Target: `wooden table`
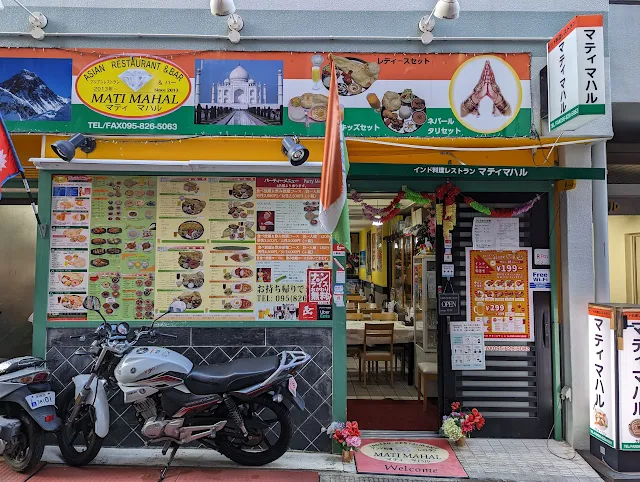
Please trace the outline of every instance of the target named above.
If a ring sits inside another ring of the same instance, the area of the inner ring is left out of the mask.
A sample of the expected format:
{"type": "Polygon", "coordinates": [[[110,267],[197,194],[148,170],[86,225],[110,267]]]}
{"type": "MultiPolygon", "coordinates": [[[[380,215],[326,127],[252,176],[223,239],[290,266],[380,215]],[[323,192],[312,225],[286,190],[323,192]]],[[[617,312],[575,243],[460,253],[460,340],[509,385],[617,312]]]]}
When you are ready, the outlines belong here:
{"type": "Polygon", "coordinates": [[[373,313],[382,313],[382,309],[380,308],[362,308],[358,310],[360,311],[359,312],[366,315],[369,315],[373,313]]]}
{"type": "MultiPolygon", "coordinates": [[[[414,372],[414,356],[415,351],[414,342],[414,326],[406,326],[397,320],[394,324],[394,345],[406,345],[408,352],[408,384],[413,386],[414,372]]],[[[374,321],[368,320],[361,321],[357,320],[346,320],[346,331],[347,345],[355,345],[362,347],[364,340],[364,332],[365,324],[386,324],[390,323],[389,321],[375,320],[374,321]]],[[[379,344],[384,344],[382,339],[379,344]]]]}

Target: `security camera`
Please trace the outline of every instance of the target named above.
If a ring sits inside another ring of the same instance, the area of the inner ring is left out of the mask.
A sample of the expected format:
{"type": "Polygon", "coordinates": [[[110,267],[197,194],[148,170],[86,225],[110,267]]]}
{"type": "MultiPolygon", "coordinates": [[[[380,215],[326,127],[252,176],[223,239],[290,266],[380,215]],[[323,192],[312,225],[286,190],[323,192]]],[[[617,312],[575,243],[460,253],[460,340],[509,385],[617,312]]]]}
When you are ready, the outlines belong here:
{"type": "Polygon", "coordinates": [[[288,136],[283,138],[282,143],[282,154],[289,159],[290,163],[294,166],[299,166],[305,163],[309,156],[309,150],[301,144],[300,144],[297,136],[288,136]]]}
{"type": "Polygon", "coordinates": [[[53,143],[51,147],[55,154],[63,160],[69,162],[75,157],[76,149],[78,148],[86,154],[88,154],[94,151],[96,147],[96,140],[91,137],[86,137],[79,133],[74,135],[68,140],[60,140],[53,143]]]}

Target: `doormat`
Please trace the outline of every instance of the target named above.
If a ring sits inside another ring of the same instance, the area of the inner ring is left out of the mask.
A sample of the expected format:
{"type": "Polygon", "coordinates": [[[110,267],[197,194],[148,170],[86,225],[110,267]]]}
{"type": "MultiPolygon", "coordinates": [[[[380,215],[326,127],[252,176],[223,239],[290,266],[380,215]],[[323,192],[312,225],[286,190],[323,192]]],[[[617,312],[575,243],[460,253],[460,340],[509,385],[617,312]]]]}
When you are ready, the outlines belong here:
{"type": "Polygon", "coordinates": [[[426,439],[404,440],[374,439],[362,439],[362,445],[355,455],[357,472],[361,473],[404,476],[443,477],[467,477],[466,473],[446,439],[426,439]]]}

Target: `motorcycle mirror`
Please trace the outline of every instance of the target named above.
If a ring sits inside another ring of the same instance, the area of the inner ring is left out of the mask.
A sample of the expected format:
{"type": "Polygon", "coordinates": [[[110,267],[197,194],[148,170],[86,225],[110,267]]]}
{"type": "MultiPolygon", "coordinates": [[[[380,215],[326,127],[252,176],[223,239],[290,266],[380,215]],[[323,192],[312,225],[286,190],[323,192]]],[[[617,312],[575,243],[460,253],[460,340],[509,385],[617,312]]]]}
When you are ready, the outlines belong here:
{"type": "Polygon", "coordinates": [[[185,312],[187,307],[185,302],[180,300],[176,300],[171,303],[168,312],[171,313],[183,313],[185,312]]]}
{"type": "Polygon", "coordinates": [[[83,307],[88,310],[93,311],[98,311],[100,310],[100,306],[101,304],[99,298],[98,298],[94,296],[88,296],[84,299],[83,303],[83,307]]]}

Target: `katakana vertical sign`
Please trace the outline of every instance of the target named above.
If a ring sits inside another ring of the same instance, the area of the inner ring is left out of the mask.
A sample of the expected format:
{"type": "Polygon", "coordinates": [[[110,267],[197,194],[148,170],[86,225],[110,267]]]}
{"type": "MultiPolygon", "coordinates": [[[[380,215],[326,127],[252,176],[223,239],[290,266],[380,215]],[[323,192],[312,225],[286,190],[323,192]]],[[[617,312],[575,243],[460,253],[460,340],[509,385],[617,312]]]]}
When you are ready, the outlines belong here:
{"type": "Polygon", "coordinates": [[[624,311],[626,322],[623,330],[622,343],[619,347],[618,356],[619,398],[619,422],[620,446],[621,450],[640,451],[640,311],[628,312],[624,311]]]}
{"type": "Polygon", "coordinates": [[[332,294],[331,288],[332,284],[332,271],[325,269],[311,269],[307,271],[307,292],[308,296],[307,301],[312,303],[325,304],[331,304],[332,294]]]}
{"type": "Polygon", "coordinates": [[[603,15],[585,15],[574,17],[548,44],[547,64],[548,68],[549,116],[549,130],[574,130],[605,114],[605,86],[603,15]]]}
{"type": "Polygon", "coordinates": [[[616,423],[615,370],[615,334],[611,324],[614,314],[614,309],[590,305],[589,310],[589,381],[590,401],[589,405],[590,435],[611,447],[616,449],[616,423]]]}

